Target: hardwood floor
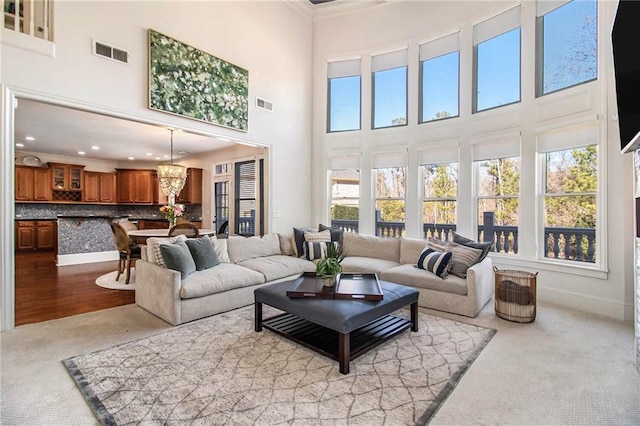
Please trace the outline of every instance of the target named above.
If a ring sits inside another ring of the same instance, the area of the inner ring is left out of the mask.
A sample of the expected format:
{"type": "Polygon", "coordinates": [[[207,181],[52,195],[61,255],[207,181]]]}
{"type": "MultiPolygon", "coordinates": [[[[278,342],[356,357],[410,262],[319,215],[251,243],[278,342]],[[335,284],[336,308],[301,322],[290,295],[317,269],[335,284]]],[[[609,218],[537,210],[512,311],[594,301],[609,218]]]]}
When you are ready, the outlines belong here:
{"type": "Polygon", "coordinates": [[[70,316],[104,309],[134,303],[135,291],[105,289],[95,284],[95,280],[99,276],[117,269],[117,261],[57,267],[55,261],[55,251],[43,251],[41,252],[20,252],[15,254],[15,325],[17,326],[70,316]]]}

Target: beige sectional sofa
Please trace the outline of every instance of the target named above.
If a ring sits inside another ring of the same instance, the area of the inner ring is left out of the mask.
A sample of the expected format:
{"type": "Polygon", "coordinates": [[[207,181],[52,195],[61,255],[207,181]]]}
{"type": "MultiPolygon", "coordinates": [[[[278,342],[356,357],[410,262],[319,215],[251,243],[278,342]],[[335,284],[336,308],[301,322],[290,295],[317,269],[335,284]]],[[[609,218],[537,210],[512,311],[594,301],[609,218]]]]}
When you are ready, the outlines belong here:
{"type": "MultiPolygon", "coordinates": [[[[136,262],[136,304],[170,323],[175,325],[223,312],[253,303],[253,291],[261,286],[295,278],[303,272],[315,272],[315,263],[296,256],[291,235],[270,234],[263,237],[253,237],[247,238],[232,236],[227,239],[212,239],[220,264],[208,269],[194,272],[183,279],[180,272],[163,267],[158,244],[167,243],[162,239],[150,239],[143,253],[143,259],[136,262]]],[[[377,273],[379,279],[411,286],[419,290],[419,305],[425,307],[472,317],[491,299],[493,292],[493,274],[491,258],[487,257],[468,269],[466,279],[450,275],[444,280],[432,273],[414,266],[427,242],[416,239],[389,239],[345,232],[341,243],[346,256],[342,263],[344,272],[364,272],[377,273]]]]}

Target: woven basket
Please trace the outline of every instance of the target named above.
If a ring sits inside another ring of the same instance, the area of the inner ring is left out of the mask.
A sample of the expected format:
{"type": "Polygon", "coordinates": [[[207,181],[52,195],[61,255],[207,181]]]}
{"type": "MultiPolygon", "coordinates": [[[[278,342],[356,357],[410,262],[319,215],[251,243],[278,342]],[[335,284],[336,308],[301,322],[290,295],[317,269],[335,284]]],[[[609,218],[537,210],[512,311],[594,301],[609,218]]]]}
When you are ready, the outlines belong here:
{"type": "Polygon", "coordinates": [[[511,321],[523,323],[533,322],[536,317],[536,293],[537,271],[535,274],[527,272],[514,270],[500,270],[494,267],[495,277],[495,314],[501,318],[511,321]]]}

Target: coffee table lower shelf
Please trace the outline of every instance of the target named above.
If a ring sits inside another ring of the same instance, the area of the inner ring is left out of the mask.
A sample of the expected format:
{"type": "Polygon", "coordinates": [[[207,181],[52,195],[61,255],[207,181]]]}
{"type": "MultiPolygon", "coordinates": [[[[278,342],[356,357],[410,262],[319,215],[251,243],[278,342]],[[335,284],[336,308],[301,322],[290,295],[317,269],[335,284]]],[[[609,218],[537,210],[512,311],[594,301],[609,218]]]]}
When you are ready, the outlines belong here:
{"type": "Polygon", "coordinates": [[[408,319],[389,314],[349,333],[341,333],[311,322],[289,313],[284,313],[261,321],[261,325],[270,330],[291,340],[339,362],[341,374],[349,374],[349,362],[389,339],[412,327],[412,322],[408,319]]]}

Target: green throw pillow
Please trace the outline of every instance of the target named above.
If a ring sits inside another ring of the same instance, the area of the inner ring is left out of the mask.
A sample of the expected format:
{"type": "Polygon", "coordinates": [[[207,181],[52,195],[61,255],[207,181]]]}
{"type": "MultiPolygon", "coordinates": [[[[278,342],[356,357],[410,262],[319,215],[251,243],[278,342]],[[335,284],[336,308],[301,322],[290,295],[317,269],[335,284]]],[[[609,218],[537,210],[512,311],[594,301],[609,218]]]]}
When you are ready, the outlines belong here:
{"type": "Polygon", "coordinates": [[[217,265],[220,263],[215,251],[213,244],[208,236],[204,236],[199,238],[191,238],[186,240],[186,244],[195,263],[196,269],[199,271],[208,269],[217,265]]]}
{"type": "Polygon", "coordinates": [[[196,271],[196,266],[188,247],[184,241],[179,241],[169,244],[164,244],[160,245],[160,250],[165,264],[168,269],[179,271],[182,279],[186,278],[187,276],[196,271]]]}

